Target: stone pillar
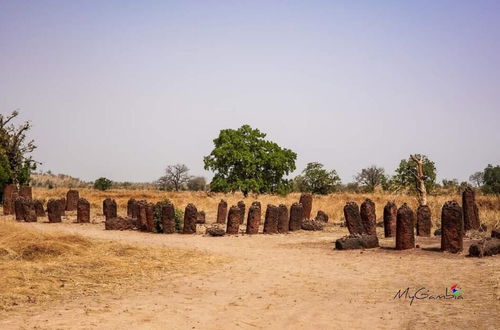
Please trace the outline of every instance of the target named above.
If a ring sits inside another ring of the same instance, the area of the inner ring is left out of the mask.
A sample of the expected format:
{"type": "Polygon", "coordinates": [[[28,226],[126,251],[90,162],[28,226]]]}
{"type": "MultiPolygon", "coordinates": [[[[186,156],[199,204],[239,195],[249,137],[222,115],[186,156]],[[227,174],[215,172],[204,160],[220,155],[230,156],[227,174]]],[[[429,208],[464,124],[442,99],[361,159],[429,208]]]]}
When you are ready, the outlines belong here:
{"type": "Polygon", "coordinates": [[[83,198],[79,198],[77,204],[77,222],[80,223],[89,223],[90,221],[90,204],[87,200],[83,198]]]}
{"type": "Polygon", "coordinates": [[[463,246],[464,224],[463,218],[462,209],[456,201],[449,201],[444,204],[442,208],[441,219],[441,251],[447,251],[453,253],[457,253],[463,250],[463,246]]]}
{"type": "Polygon", "coordinates": [[[223,224],[227,223],[226,222],[227,214],[227,202],[223,199],[219,202],[218,207],[216,223],[223,224]]]}
{"type": "Polygon", "coordinates": [[[266,211],[264,225],[263,233],[268,234],[273,234],[278,233],[278,224],[279,210],[277,206],[273,205],[268,205],[266,211]]]}
{"type": "Polygon", "coordinates": [[[477,205],[475,201],[475,194],[474,190],[468,187],[462,192],[462,201],[464,224],[464,231],[473,230],[471,229],[478,230],[480,227],[480,222],[478,209],[477,205]]]}
{"type": "Polygon", "coordinates": [[[241,213],[241,208],[237,206],[232,206],[229,210],[227,222],[226,233],[229,234],[237,234],[239,233],[239,229],[241,213]]]}
{"type": "Polygon", "coordinates": [[[309,193],[305,193],[301,194],[299,201],[300,204],[302,204],[303,212],[303,219],[309,219],[311,218],[312,204],[313,200],[312,199],[312,195],[309,193]]]}
{"type": "Polygon", "coordinates": [[[35,200],[34,203],[35,210],[37,217],[44,217],[46,216],[43,204],[44,203],[40,200],[35,200]]]}
{"type": "Polygon", "coordinates": [[[259,232],[259,228],[261,220],[261,213],[260,202],[259,204],[253,203],[250,207],[249,209],[247,221],[246,234],[256,234],[259,232]]]}
{"type": "Polygon", "coordinates": [[[14,214],[14,203],[15,197],[18,197],[17,188],[15,184],[8,184],[4,187],[3,196],[3,211],[4,215],[7,215],[14,214]]]}
{"type": "Polygon", "coordinates": [[[303,216],[304,216],[302,204],[298,203],[294,203],[291,207],[290,212],[289,227],[289,231],[296,231],[301,229],[302,227],[303,216]]]}
{"type": "Polygon", "coordinates": [[[25,198],[20,196],[18,197],[16,197],[14,201],[14,206],[15,220],[20,221],[24,221],[24,210],[23,203],[25,202],[25,198]]]}
{"type": "Polygon", "coordinates": [[[61,213],[60,200],[50,199],[47,203],[47,207],[48,221],[52,223],[61,222],[61,213]]]}
{"type": "Polygon", "coordinates": [[[430,237],[431,235],[432,222],[431,217],[431,211],[429,206],[427,205],[420,205],[417,210],[417,236],[421,236],[430,237]]]}
{"type": "Polygon", "coordinates": [[[66,204],[66,199],[64,198],[60,198],[62,199],[58,199],[59,206],[60,208],[60,212],[61,216],[65,216],[66,204]]]}
{"type": "Polygon", "coordinates": [[[365,199],[365,200],[361,205],[360,209],[360,213],[361,221],[363,229],[363,233],[369,235],[376,235],[376,222],[375,203],[369,199],[365,199]]]}
{"type": "Polygon", "coordinates": [[[142,200],[142,201],[137,202],[137,228],[142,231],[145,231],[147,228],[147,217],[146,210],[147,202],[142,200]]]}
{"type": "Polygon", "coordinates": [[[281,233],[288,233],[289,229],[289,214],[286,205],[282,204],[279,205],[278,224],[278,232],[281,233]]]}
{"type": "Polygon", "coordinates": [[[162,216],[161,220],[162,218],[163,233],[168,234],[170,234],[175,233],[176,229],[175,216],[175,210],[174,205],[170,202],[165,205],[162,206],[161,214],[162,216]]]}
{"type": "Polygon", "coordinates": [[[115,200],[110,198],[106,198],[103,202],[103,213],[106,219],[111,218],[116,218],[117,216],[117,205],[115,200]]]}
{"type": "Polygon", "coordinates": [[[27,222],[37,222],[37,216],[35,208],[35,204],[32,200],[24,199],[23,206],[23,211],[24,221],[27,222]]]}
{"type": "Polygon", "coordinates": [[[19,196],[24,198],[27,200],[32,200],[32,187],[30,186],[21,186],[19,190],[19,196]]]}
{"type": "Polygon", "coordinates": [[[156,231],[154,217],[155,204],[151,203],[147,203],[146,206],[146,231],[150,232],[154,232],[156,231]]]}
{"type": "Polygon", "coordinates": [[[79,200],[79,194],[78,190],[70,190],[67,192],[66,199],[66,211],[73,211],[77,210],[77,208],[79,200]]]}
{"type": "Polygon", "coordinates": [[[347,227],[351,235],[357,235],[355,234],[361,235],[363,232],[363,228],[361,220],[359,208],[356,202],[347,202],[343,209],[347,227]]]}
{"type": "Polygon", "coordinates": [[[415,242],[414,229],[415,217],[414,213],[409,206],[405,203],[398,209],[397,216],[396,241],[396,250],[400,250],[411,249],[415,248],[415,242]]]}
{"type": "Polygon", "coordinates": [[[137,219],[137,202],[134,198],[130,198],[127,203],[127,217],[134,219],[137,219]]]}
{"type": "Polygon", "coordinates": [[[315,220],[318,221],[325,222],[323,223],[328,223],[329,218],[327,214],[323,211],[322,210],[318,210],[315,220]]]}
{"type": "Polygon", "coordinates": [[[195,234],[196,232],[196,223],[197,211],[196,207],[192,204],[188,204],[186,207],[184,217],[183,233],[186,234],[195,234]]]}
{"type": "Polygon", "coordinates": [[[245,212],[246,208],[245,203],[243,201],[239,201],[237,204],[237,205],[240,209],[240,222],[238,223],[243,224],[244,222],[245,212]]]}
{"type": "Polygon", "coordinates": [[[204,211],[200,211],[197,213],[197,217],[196,222],[198,224],[205,224],[206,220],[206,216],[204,211]]]}
{"type": "Polygon", "coordinates": [[[397,211],[397,207],[394,202],[390,201],[389,201],[384,208],[383,216],[384,228],[384,233],[385,237],[394,237],[396,234],[397,211]]]}

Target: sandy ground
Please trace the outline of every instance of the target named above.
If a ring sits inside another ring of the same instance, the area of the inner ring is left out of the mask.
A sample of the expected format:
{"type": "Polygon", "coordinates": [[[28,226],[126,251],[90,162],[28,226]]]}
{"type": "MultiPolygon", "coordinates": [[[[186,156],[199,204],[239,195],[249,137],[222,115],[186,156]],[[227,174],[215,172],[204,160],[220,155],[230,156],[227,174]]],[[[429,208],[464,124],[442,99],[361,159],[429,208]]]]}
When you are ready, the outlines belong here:
{"type": "Polygon", "coordinates": [[[416,329],[425,328],[458,329],[497,329],[500,322],[500,257],[478,259],[438,252],[439,238],[416,239],[421,249],[403,252],[393,250],[393,239],[381,239],[382,249],[359,251],[332,251],[333,240],[346,234],[346,229],[335,227],[326,232],[303,232],[284,235],[266,235],[222,237],[216,238],[199,235],[166,235],[135,232],[104,231],[102,224],[81,224],[65,223],[57,224],[35,223],[26,225],[40,230],[70,232],[92,237],[123,241],[145,245],[188,248],[230,256],[233,261],[202,275],[177,276],[171,280],[142,287],[132,286],[122,292],[100,294],[90,297],[80,297],[15,311],[0,317],[0,329],[7,329],[223,329],[416,329]],[[433,295],[444,295],[445,289],[456,283],[463,289],[462,299],[415,300],[410,307],[410,299],[393,299],[397,291],[409,287],[412,292],[424,286],[433,295]]]}

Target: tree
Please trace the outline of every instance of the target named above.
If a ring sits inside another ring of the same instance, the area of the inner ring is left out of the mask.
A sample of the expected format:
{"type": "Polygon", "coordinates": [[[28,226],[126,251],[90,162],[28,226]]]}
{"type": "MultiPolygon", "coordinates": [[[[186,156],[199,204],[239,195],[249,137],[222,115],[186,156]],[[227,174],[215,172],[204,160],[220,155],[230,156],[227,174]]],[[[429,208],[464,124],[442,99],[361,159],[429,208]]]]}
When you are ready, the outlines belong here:
{"type": "Polygon", "coordinates": [[[158,180],[158,184],[160,185],[160,189],[165,190],[172,190],[179,191],[182,187],[182,186],[188,182],[190,178],[189,173],[188,167],[184,164],[178,164],[174,165],[168,165],[165,170],[165,175],[158,180]]]}
{"type": "Polygon", "coordinates": [[[322,164],[316,162],[312,162],[307,164],[301,175],[302,179],[302,191],[307,192],[318,194],[327,194],[332,192],[336,190],[341,183],[341,181],[335,170],[327,171],[322,164]]]}
{"type": "Polygon", "coordinates": [[[106,178],[102,177],[95,181],[93,186],[94,188],[95,189],[103,191],[110,189],[112,185],[112,181],[106,178]]]}
{"type": "Polygon", "coordinates": [[[496,194],[500,194],[500,167],[499,165],[493,166],[490,163],[484,170],[484,175],[483,177],[484,183],[482,187],[482,191],[485,193],[489,194],[493,193],[496,194]]]}
{"type": "Polygon", "coordinates": [[[425,202],[422,194],[425,188],[425,194],[433,189],[436,183],[436,169],[435,164],[424,155],[416,154],[406,159],[401,160],[398,168],[396,169],[395,174],[392,178],[391,183],[399,188],[403,188],[407,187],[419,193],[420,203],[425,202]]]}
{"type": "Polygon", "coordinates": [[[6,116],[0,114],[0,144],[1,162],[0,160],[5,181],[5,174],[10,177],[4,182],[1,188],[3,192],[3,186],[7,183],[14,183],[20,185],[29,185],[31,172],[35,170],[38,163],[30,155],[36,148],[33,140],[26,141],[26,134],[32,128],[31,123],[27,121],[16,127],[12,122],[20,113],[14,110],[10,115],[6,116]]]}
{"type": "Polygon", "coordinates": [[[386,178],[385,172],[384,168],[373,165],[369,167],[362,169],[360,173],[355,176],[355,180],[360,184],[366,186],[368,191],[373,192],[376,186],[385,184],[386,178]]]}
{"type": "Polygon", "coordinates": [[[480,171],[479,171],[469,176],[469,181],[475,185],[477,187],[481,187],[481,186],[483,183],[484,172],[480,171]]]}
{"type": "Polygon", "coordinates": [[[257,129],[253,129],[248,125],[244,125],[237,129],[227,129],[221,130],[218,137],[213,140],[215,146],[210,155],[204,157],[205,170],[214,170],[215,174],[210,185],[211,191],[226,192],[241,190],[246,197],[249,192],[262,193],[284,193],[290,189],[290,182],[283,178],[295,169],[296,153],[288,149],[282,148],[277,144],[271,141],[265,140],[266,134],[261,132],[257,129]]]}
{"type": "Polygon", "coordinates": [[[194,177],[190,178],[188,182],[187,181],[187,186],[190,191],[201,191],[205,190],[206,186],[206,180],[205,178],[201,176],[196,176],[198,177],[194,177]]]}

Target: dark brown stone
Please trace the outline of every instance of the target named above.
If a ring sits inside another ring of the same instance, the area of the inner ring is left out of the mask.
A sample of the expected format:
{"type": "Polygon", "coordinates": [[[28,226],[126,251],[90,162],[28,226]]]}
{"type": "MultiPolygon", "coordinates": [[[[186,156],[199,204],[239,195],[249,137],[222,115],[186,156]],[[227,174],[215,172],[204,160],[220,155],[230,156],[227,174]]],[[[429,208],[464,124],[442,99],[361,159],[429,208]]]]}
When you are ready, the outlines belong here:
{"type": "Polygon", "coordinates": [[[441,219],[441,251],[447,251],[453,253],[457,253],[463,250],[463,245],[464,225],[463,218],[462,209],[459,204],[455,201],[449,201],[444,204],[442,208],[441,219]]]}
{"type": "Polygon", "coordinates": [[[315,220],[318,221],[325,222],[323,223],[328,223],[329,218],[327,214],[324,211],[320,210],[317,213],[315,220]]]}
{"type": "Polygon", "coordinates": [[[73,211],[77,210],[77,208],[79,200],[79,194],[78,190],[72,190],[74,189],[70,190],[69,190],[66,195],[66,211],[73,211]]]}
{"type": "Polygon", "coordinates": [[[15,210],[14,209],[14,201],[15,199],[18,195],[17,188],[15,184],[8,184],[4,187],[3,196],[3,211],[4,215],[7,215],[14,214],[15,210]]]}
{"type": "Polygon", "coordinates": [[[475,257],[493,256],[494,255],[500,254],[500,239],[494,238],[485,238],[479,242],[472,244],[469,248],[469,255],[475,257]]]}
{"type": "Polygon", "coordinates": [[[492,238],[496,238],[500,239],[500,229],[493,229],[491,233],[491,236],[492,238]]]}
{"type": "Polygon", "coordinates": [[[293,203],[290,210],[289,231],[296,231],[301,229],[302,227],[302,222],[304,218],[303,208],[302,204],[298,203],[293,203]]]}
{"type": "Polygon", "coordinates": [[[32,200],[32,187],[30,186],[21,186],[18,194],[19,196],[24,198],[28,200],[32,200]]]}
{"type": "Polygon", "coordinates": [[[115,200],[110,198],[106,198],[103,202],[103,213],[106,219],[107,218],[116,218],[117,216],[117,205],[115,200]]]}
{"type": "Polygon", "coordinates": [[[34,200],[34,204],[37,217],[44,217],[46,216],[43,204],[44,203],[40,200],[34,200]]]}
{"type": "Polygon", "coordinates": [[[135,228],[134,224],[134,220],[130,218],[114,217],[110,217],[105,220],[105,230],[131,230],[135,228]]]}
{"type": "Polygon", "coordinates": [[[379,245],[378,239],[376,235],[351,235],[336,240],[335,245],[335,249],[339,250],[362,249],[376,248],[380,246],[379,245]]]}
{"type": "Polygon", "coordinates": [[[237,206],[232,206],[229,210],[228,215],[226,231],[227,234],[237,234],[239,233],[239,229],[241,213],[241,208],[237,206]]]}
{"type": "Polygon", "coordinates": [[[137,207],[137,202],[134,198],[130,198],[127,203],[127,217],[134,219],[137,219],[138,208],[137,207]]]}
{"type": "Polygon", "coordinates": [[[279,210],[277,206],[273,205],[268,205],[266,209],[265,219],[264,224],[263,233],[266,234],[273,234],[278,233],[278,224],[279,210]]]}
{"type": "Polygon", "coordinates": [[[346,203],[343,210],[346,223],[346,225],[351,235],[362,234],[363,232],[363,228],[361,220],[360,212],[357,203],[351,201],[346,203]]]}
{"type": "Polygon", "coordinates": [[[225,234],[225,230],[219,226],[215,225],[212,225],[212,226],[206,229],[206,234],[212,236],[217,237],[224,236],[225,234]]]}
{"type": "Polygon", "coordinates": [[[363,229],[363,234],[370,235],[376,235],[376,222],[375,203],[369,199],[365,199],[365,200],[361,205],[360,209],[360,213],[361,221],[363,229]]]}
{"type": "Polygon", "coordinates": [[[431,237],[431,234],[432,223],[431,216],[431,211],[429,206],[427,205],[420,205],[417,210],[417,236],[431,237]]]}
{"type": "Polygon", "coordinates": [[[279,205],[278,225],[278,232],[281,233],[288,233],[289,229],[289,216],[287,207],[283,203],[279,205]]]}
{"type": "Polygon", "coordinates": [[[475,193],[473,189],[468,187],[462,192],[462,201],[464,224],[464,231],[473,230],[478,230],[480,227],[480,223],[478,207],[475,201],[475,193]]]}
{"type": "Polygon", "coordinates": [[[77,204],[77,222],[80,223],[89,223],[90,221],[90,204],[87,200],[83,198],[79,198],[77,204]]]}
{"type": "Polygon", "coordinates": [[[384,232],[385,237],[394,237],[396,234],[397,211],[397,207],[394,202],[390,201],[389,201],[384,208],[383,216],[384,232]]]}
{"type": "Polygon", "coordinates": [[[186,234],[195,234],[196,232],[196,223],[197,211],[196,207],[192,204],[188,204],[186,207],[184,217],[183,233],[186,234]]]}
{"type": "Polygon", "coordinates": [[[24,221],[24,210],[23,203],[25,202],[25,198],[20,196],[19,196],[15,198],[14,203],[14,207],[15,219],[18,221],[24,221]]]}
{"type": "Polygon", "coordinates": [[[218,207],[216,223],[223,224],[227,223],[226,222],[227,214],[227,202],[223,199],[219,202],[218,207]]]}
{"type": "Polygon", "coordinates": [[[64,198],[60,198],[62,199],[58,199],[59,206],[60,208],[61,216],[65,216],[66,204],[66,199],[64,198]]]}
{"type": "Polygon", "coordinates": [[[205,224],[206,220],[205,212],[203,211],[199,211],[197,214],[197,216],[196,223],[199,224],[205,224]]]}
{"type": "Polygon", "coordinates": [[[243,201],[239,201],[237,204],[237,205],[240,209],[240,218],[239,223],[242,224],[244,223],[245,213],[246,207],[244,202],[243,201]]]}
{"type": "Polygon", "coordinates": [[[54,223],[63,221],[61,219],[61,213],[60,200],[52,199],[50,199],[47,203],[47,213],[49,222],[54,223]]]}
{"type": "Polygon", "coordinates": [[[304,230],[311,231],[322,231],[325,223],[321,221],[303,219],[301,228],[304,230]]]}
{"type": "Polygon", "coordinates": [[[175,209],[174,205],[170,202],[168,202],[168,203],[162,206],[162,208],[161,212],[162,218],[163,233],[168,234],[170,234],[175,233],[176,229],[175,216],[175,209]]]}
{"type": "Polygon", "coordinates": [[[258,204],[253,203],[250,207],[249,209],[247,221],[246,233],[249,234],[256,234],[259,232],[259,228],[261,221],[261,212],[260,203],[258,204]]]}
{"type": "Polygon", "coordinates": [[[148,230],[147,229],[147,214],[146,210],[147,206],[147,202],[142,200],[142,201],[137,202],[137,228],[142,231],[148,230]]]}
{"type": "Polygon", "coordinates": [[[147,203],[146,206],[146,231],[149,232],[156,232],[154,217],[155,204],[151,203],[147,203]]]}
{"type": "Polygon", "coordinates": [[[303,214],[303,219],[310,219],[311,217],[312,205],[313,201],[312,196],[310,193],[304,193],[302,194],[301,195],[299,201],[300,204],[302,204],[303,214]]]}
{"type": "Polygon", "coordinates": [[[413,211],[405,202],[398,210],[397,215],[396,238],[396,250],[400,250],[411,249],[415,248],[415,240],[414,231],[415,215],[413,211]]]}
{"type": "Polygon", "coordinates": [[[27,222],[36,222],[37,220],[37,214],[36,212],[34,200],[24,199],[23,205],[23,209],[24,221],[27,222]]]}

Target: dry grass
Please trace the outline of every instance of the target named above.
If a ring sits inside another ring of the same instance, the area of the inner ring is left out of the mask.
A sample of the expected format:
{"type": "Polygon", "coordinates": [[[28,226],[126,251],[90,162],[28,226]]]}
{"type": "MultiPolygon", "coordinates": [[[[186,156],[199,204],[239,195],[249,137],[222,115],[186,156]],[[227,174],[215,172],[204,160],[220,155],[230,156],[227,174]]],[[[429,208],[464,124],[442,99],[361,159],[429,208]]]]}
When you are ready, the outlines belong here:
{"type": "Polygon", "coordinates": [[[188,250],[133,246],[110,241],[91,239],[76,235],[57,233],[58,234],[45,233],[28,229],[26,225],[5,223],[0,226],[0,297],[0,311],[32,303],[41,303],[64,297],[79,295],[91,295],[99,292],[113,290],[123,287],[130,287],[137,284],[150,285],[166,276],[170,278],[177,274],[194,273],[208,269],[225,260],[221,257],[188,250]]]}
{"type": "MultiPolygon", "coordinates": [[[[179,208],[184,209],[188,203],[193,203],[200,210],[205,211],[208,223],[215,221],[218,203],[221,199],[225,199],[229,206],[234,205],[240,200],[244,200],[248,208],[251,203],[256,200],[260,201],[263,205],[272,204],[278,205],[282,203],[290,207],[292,203],[298,201],[300,193],[292,193],[285,197],[274,195],[251,195],[245,199],[241,193],[229,194],[218,194],[202,192],[168,192],[153,190],[129,190],[123,189],[109,190],[104,192],[91,189],[79,189],[81,197],[86,198],[91,204],[93,215],[102,215],[102,200],[108,197],[115,199],[119,206],[119,213],[126,216],[126,207],[128,199],[132,197],[136,199],[145,199],[152,202],[169,199],[179,208]]],[[[380,192],[367,194],[341,193],[336,193],[325,196],[314,195],[313,204],[313,215],[319,210],[325,211],[333,222],[343,222],[343,207],[347,201],[355,201],[359,204],[366,198],[372,199],[376,204],[377,218],[382,221],[383,209],[388,200],[393,200],[399,206],[405,202],[415,210],[417,206],[417,201],[415,197],[404,194],[392,194],[380,192]]],[[[488,195],[476,195],[481,221],[490,227],[496,224],[500,217],[500,196],[488,195]]],[[[461,196],[456,194],[429,196],[428,201],[435,224],[439,224],[441,208],[446,201],[454,199],[461,202],[461,196]]],[[[59,198],[66,195],[67,188],[48,189],[40,188],[34,188],[34,197],[46,200],[50,198],[59,198]]]]}

